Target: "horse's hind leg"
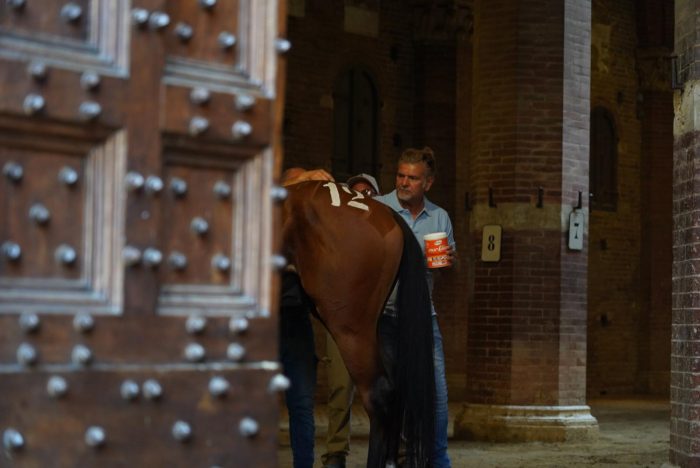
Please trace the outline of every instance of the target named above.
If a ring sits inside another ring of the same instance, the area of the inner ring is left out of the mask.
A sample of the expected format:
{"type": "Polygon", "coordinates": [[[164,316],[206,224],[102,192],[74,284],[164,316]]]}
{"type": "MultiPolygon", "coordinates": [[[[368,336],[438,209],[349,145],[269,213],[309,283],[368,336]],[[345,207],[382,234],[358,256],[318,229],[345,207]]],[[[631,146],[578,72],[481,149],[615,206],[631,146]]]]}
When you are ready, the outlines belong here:
{"type": "Polygon", "coordinates": [[[394,390],[392,381],[386,374],[381,363],[385,359],[381,351],[376,332],[372,332],[349,336],[345,336],[337,338],[338,346],[345,361],[348,371],[353,378],[364,407],[370,417],[370,433],[367,466],[373,468],[385,468],[387,461],[395,459],[398,447],[391,441],[392,428],[391,412],[392,398],[394,390]]]}
{"type": "Polygon", "coordinates": [[[378,377],[382,374],[382,370],[380,366],[380,356],[378,346],[374,332],[370,334],[355,334],[337,336],[337,330],[331,330],[343,360],[361,398],[364,407],[370,417],[373,417],[372,392],[374,384],[378,377]]]}

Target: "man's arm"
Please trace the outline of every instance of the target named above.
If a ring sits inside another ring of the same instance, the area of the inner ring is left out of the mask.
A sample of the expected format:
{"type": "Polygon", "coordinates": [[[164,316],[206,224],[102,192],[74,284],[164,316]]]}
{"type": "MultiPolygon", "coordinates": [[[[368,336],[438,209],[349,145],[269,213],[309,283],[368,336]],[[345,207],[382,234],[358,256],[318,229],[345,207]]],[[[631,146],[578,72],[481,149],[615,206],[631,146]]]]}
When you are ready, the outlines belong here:
{"type": "Polygon", "coordinates": [[[334,181],[334,178],[326,171],[322,169],[305,170],[305,169],[298,167],[293,167],[285,171],[282,176],[281,182],[283,186],[287,186],[306,181],[316,180],[321,181],[334,181]]]}
{"type": "Polygon", "coordinates": [[[444,214],[445,220],[444,232],[446,232],[448,237],[448,248],[446,252],[449,257],[450,264],[449,268],[457,267],[457,264],[459,260],[457,254],[452,225],[449,215],[445,212],[444,214]]]}

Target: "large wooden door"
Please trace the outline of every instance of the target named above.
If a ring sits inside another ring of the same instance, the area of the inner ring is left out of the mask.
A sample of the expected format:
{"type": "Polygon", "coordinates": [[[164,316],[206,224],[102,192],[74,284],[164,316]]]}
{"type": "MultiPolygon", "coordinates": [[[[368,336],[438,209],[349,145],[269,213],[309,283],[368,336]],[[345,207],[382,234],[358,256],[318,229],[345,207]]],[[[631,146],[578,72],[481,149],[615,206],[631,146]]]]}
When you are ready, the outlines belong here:
{"type": "Polygon", "coordinates": [[[276,465],[278,390],[286,385],[278,374],[275,299],[273,214],[276,190],[271,181],[280,168],[276,156],[281,106],[279,56],[289,47],[280,30],[285,18],[278,0],[2,0],[0,7],[0,331],[0,466],[259,467],[276,465]]]}

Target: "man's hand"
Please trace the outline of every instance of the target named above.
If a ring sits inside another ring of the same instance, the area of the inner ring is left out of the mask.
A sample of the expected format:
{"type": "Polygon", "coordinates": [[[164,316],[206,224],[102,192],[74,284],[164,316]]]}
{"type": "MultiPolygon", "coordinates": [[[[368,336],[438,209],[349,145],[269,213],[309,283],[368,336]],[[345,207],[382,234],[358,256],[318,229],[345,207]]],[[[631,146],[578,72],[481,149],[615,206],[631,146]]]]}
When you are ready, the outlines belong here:
{"type": "Polygon", "coordinates": [[[282,185],[287,186],[306,181],[334,181],[334,179],[330,173],[322,169],[306,170],[302,168],[294,167],[296,168],[291,168],[284,172],[282,179],[282,185]]]}
{"type": "Polygon", "coordinates": [[[450,268],[455,267],[458,261],[458,258],[457,253],[453,246],[448,244],[447,248],[444,252],[448,255],[449,265],[450,268]]]}

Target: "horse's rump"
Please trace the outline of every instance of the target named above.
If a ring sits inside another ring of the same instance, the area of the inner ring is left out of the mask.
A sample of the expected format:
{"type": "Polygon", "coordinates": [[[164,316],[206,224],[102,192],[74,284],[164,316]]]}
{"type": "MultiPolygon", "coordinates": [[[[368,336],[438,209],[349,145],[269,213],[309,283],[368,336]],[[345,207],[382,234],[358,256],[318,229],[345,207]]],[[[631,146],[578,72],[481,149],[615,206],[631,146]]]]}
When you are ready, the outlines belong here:
{"type": "MultiPolygon", "coordinates": [[[[283,242],[287,258],[294,263],[305,290],[314,301],[323,321],[330,312],[342,323],[336,325],[341,327],[364,319],[364,315],[373,316],[374,326],[398,271],[403,243],[403,235],[393,216],[393,212],[389,207],[338,184],[325,182],[305,182],[288,187],[289,196],[285,206],[283,232],[283,242]],[[372,309],[366,312],[349,314],[348,308],[355,303],[362,304],[363,309],[372,309]]],[[[337,337],[332,328],[331,335],[337,337]]]]}

